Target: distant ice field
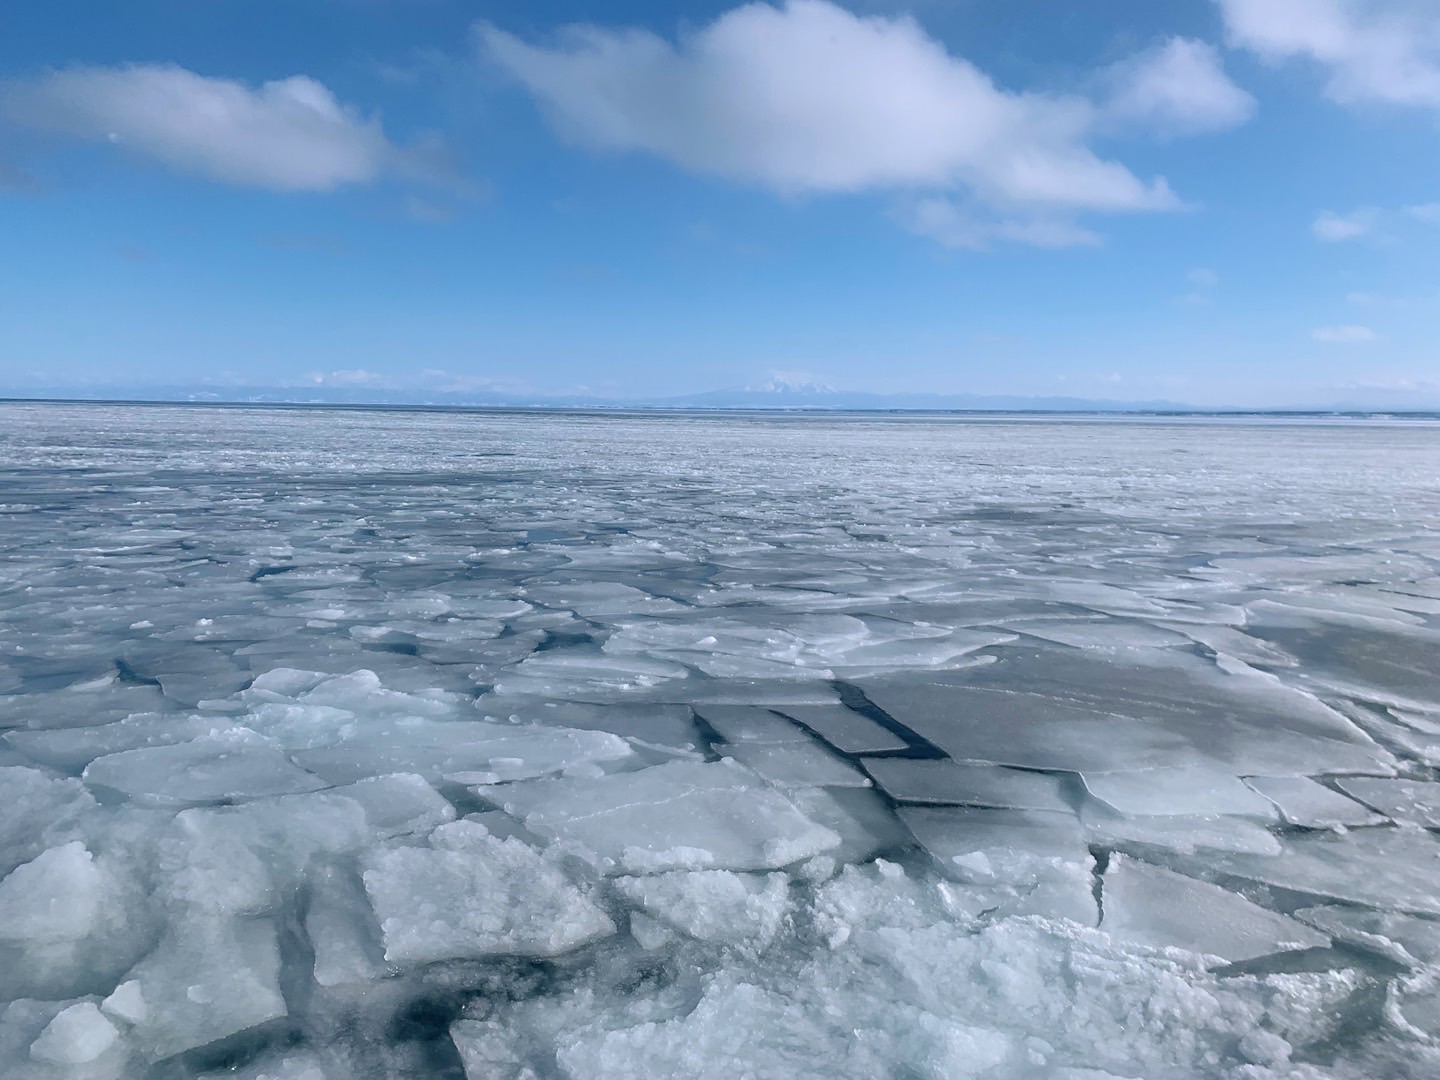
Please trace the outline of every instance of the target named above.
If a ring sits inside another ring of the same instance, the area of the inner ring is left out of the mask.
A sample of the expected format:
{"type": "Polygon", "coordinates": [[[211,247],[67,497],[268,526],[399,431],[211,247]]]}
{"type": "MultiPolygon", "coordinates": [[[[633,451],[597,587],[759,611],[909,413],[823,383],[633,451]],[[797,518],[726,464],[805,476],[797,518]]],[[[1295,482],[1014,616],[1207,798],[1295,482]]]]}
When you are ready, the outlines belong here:
{"type": "Polygon", "coordinates": [[[1440,424],[1421,422],[532,413],[0,403],[0,1073],[7,1080],[729,1080],[1183,1080],[1363,1080],[1440,1077],[1440,424]]]}

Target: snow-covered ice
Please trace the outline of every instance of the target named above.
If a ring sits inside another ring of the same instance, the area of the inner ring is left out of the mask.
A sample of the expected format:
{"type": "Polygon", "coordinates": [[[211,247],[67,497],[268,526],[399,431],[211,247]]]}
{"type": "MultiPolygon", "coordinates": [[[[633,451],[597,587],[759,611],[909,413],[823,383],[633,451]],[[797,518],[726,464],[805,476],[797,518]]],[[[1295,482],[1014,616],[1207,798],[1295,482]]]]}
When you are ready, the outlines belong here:
{"type": "Polygon", "coordinates": [[[1440,1074],[1440,431],[1425,421],[1004,418],[265,409],[0,403],[0,1075],[7,1080],[629,1080],[635,1076],[1047,1080],[1367,1080],[1440,1074]]]}

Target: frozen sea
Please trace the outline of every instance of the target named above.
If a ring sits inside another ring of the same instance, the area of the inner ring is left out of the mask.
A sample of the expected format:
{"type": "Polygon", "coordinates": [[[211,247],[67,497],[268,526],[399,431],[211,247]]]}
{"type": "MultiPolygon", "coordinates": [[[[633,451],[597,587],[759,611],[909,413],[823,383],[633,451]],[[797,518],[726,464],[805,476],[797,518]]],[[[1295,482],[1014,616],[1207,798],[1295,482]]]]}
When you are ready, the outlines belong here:
{"type": "Polygon", "coordinates": [[[608,414],[10,404],[0,406],[0,1069],[5,1080],[599,1080],[680,1078],[1102,1080],[1440,1077],[1440,425],[1419,421],[608,414]]]}

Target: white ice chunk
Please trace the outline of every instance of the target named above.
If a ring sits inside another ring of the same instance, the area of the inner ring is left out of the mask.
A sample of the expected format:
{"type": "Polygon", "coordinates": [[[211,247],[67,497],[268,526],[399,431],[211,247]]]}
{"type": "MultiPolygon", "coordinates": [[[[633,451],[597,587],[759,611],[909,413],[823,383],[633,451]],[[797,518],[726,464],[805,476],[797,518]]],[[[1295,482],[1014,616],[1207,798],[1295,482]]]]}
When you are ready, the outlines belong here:
{"type": "Polygon", "coordinates": [[[1292,825],[1311,828],[1327,828],[1369,826],[1383,823],[1385,818],[1308,777],[1268,777],[1258,776],[1245,778],[1246,784],[1274,803],[1285,820],[1292,825]]]}
{"type": "Polygon", "coordinates": [[[450,1029],[450,1037],[460,1055],[467,1080],[536,1080],[536,1074],[528,1068],[516,1045],[517,1033],[507,1025],[491,1020],[487,1021],[463,1019],[454,1023],[450,1029]]]}
{"type": "Polygon", "coordinates": [[[1440,922],[1395,912],[1367,910],[1360,908],[1323,905],[1296,910],[1295,917],[1347,943],[1377,952],[1401,964],[1414,967],[1433,967],[1440,963],[1440,922]]]}
{"type": "Polygon", "coordinates": [[[33,860],[17,868],[0,883],[0,940],[33,945],[42,945],[78,941],[96,930],[108,889],[107,875],[95,864],[93,856],[79,840],[50,849],[33,860]]]}
{"type": "Polygon", "coordinates": [[[832,830],[842,838],[840,844],[827,850],[812,862],[819,864],[829,861],[844,864],[865,860],[884,850],[902,847],[911,842],[908,830],[901,824],[885,801],[874,789],[846,788],[797,787],[786,790],[786,796],[803,815],[816,824],[832,830]]]}
{"type": "Polygon", "coordinates": [[[324,673],[307,671],[285,667],[277,667],[254,677],[243,696],[253,699],[258,698],[264,693],[286,698],[293,698],[310,690],[328,678],[324,673]]]}
{"type": "Polygon", "coordinates": [[[787,786],[870,787],[871,781],[856,769],[807,737],[806,742],[768,744],[742,742],[723,747],[724,752],[772,782],[787,786]]]}
{"type": "Polygon", "coordinates": [[[1087,620],[1027,621],[1018,627],[1027,635],[1079,648],[1101,650],[1156,648],[1170,647],[1185,644],[1188,639],[1182,634],[1144,622],[1126,619],[1113,618],[1102,620],[1087,620]]]}
{"type": "Polygon", "coordinates": [[[0,883],[0,997],[72,997],[109,988],[111,980],[136,960],[146,946],[150,922],[137,909],[145,900],[132,878],[114,871],[114,859],[97,860],[81,841],[74,841],[48,850],[16,869],[0,883]]]}
{"type": "Polygon", "coordinates": [[[319,790],[327,785],[325,781],[297,766],[280,751],[251,737],[247,739],[204,737],[182,744],[130,750],[97,759],[84,770],[85,782],[111,789],[155,805],[191,804],[253,798],[319,790]]]}
{"type": "Polygon", "coordinates": [[[838,750],[851,754],[862,754],[901,750],[907,747],[906,741],[878,723],[842,705],[822,705],[814,706],[792,705],[780,707],[778,711],[809,728],[838,750]]]}
{"type": "Polygon", "coordinates": [[[231,730],[234,726],[229,720],[210,716],[187,716],[177,717],[154,713],[143,713],[112,723],[93,727],[17,732],[7,733],[6,740],[29,757],[51,767],[77,772],[99,757],[149,746],[172,745],[231,730]]]}
{"type": "Polygon", "coordinates": [[[35,857],[48,848],[73,838],[78,826],[95,808],[95,800],[79,780],[54,778],[38,769],[21,766],[0,767],[0,805],[6,809],[0,816],[0,873],[8,873],[18,865],[35,857]]]}
{"type": "Polygon", "coordinates": [[[1344,777],[1336,779],[1336,785],[1347,794],[1374,809],[1398,821],[1427,828],[1440,828],[1440,783],[1409,780],[1362,777],[1344,777]]]}
{"type": "Polygon", "coordinates": [[[935,858],[943,872],[960,880],[1028,884],[1044,876],[1055,863],[1090,864],[1092,860],[1075,815],[1067,813],[962,807],[955,808],[902,807],[898,813],[923,848],[935,858]]]}
{"type": "Polygon", "coordinates": [[[956,758],[1046,770],[1104,772],[1199,766],[1264,775],[1315,775],[1342,772],[1392,772],[1395,760],[1347,719],[1312,696],[1287,687],[1267,675],[1228,675],[1177,650],[1151,650],[1156,662],[1149,667],[1100,663],[1081,650],[1068,650],[1021,657],[962,675],[926,676],[933,681],[918,682],[912,677],[862,680],[860,685],[873,703],[956,758]]]}
{"type": "Polygon", "coordinates": [[[397,773],[372,778],[334,789],[333,794],[351,799],[362,807],[367,824],[379,838],[387,838],[430,830],[455,818],[455,810],[424,778],[415,774],[397,773]]]}
{"type": "Polygon", "coordinates": [[[1440,916],[1440,897],[1434,886],[1440,875],[1440,845],[1429,833],[1410,829],[1377,828],[1355,830],[1342,834],[1321,832],[1285,835],[1281,852],[1269,855],[1221,852],[1208,852],[1203,859],[1183,859],[1179,868],[1200,876],[1229,875],[1295,891],[1385,909],[1440,916]]]}
{"type": "Polygon", "coordinates": [[[433,849],[402,847],[372,852],[365,860],[364,882],[383,933],[387,961],[406,965],[498,955],[555,956],[615,932],[614,924],[554,867],[517,839],[495,840],[483,827],[464,820],[438,827],[432,834],[433,849]]]}
{"type": "Polygon", "coordinates": [[[708,724],[729,744],[748,743],[805,743],[811,738],[794,723],[765,708],[736,705],[715,705],[701,704],[696,709],[697,715],[708,724]]]}
{"type": "Polygon", "coordinates": [[[1329,938],[1292,919],[1267,910],[1226,889],[1116,854],[1112,856],[1103,881],[1103,917],[1100,928],[1118,939],[1142,945],[1180,948],[1233,963],[1285,951],[1329,945],[1329,938]]]}
{"type": "Polygon", "coordinates": [[[313,975],[319,985],[329,987],[346,984],[364,984],[385,977],[387,973],[382,945],[369,901],[357,878],[353,874],[327,866],[315,875],[310,904],[305,915],[305,929],[315,956],[313,975]]]}
{"type": "Polygon", "coordinates": [[[739,874],[727,870],[675,871],[654,876],[618,878],[614,884],[621,895],[650,914],[700,941],[763,949],[772,942],[790,908],[789,881],[785,873],[739,874]]]}
{"type": "Polygon", "coordinates": [[[752,870],[781,868],[838,846],[842,837],[804,816],[791,801],[740,764],[724,761],[716,763],[671,762],[635,772],[594,779],[556,779],[479,789],[479,793],[498,802],[536,834],[562,843],[610,873],[648,873],[674,869],[717,869],[752,870]]]}
{"type": "Polygon", "coordinates": [[[410,772],[434,782],[450,776],[463,783],[492,783],[547,775],[584,763],[615,762],[634,756],[632,747],[623,739],[607,732],[494,723],[477,720],[438,720],[417,718],[396,720],[376,719],[355,725],[343,740],[324,747],[296,751],[294,757],[302,766],[335,783],[350,783],[382,773],[410,772]]]}
{"type": "Polygon", "coordinates": [[[93,1062],[113,1046],[119,1037],[118,1031],[92,1002],[84,1002],[65,1009],[54,1018],[30,1047],[30,1056],[36,1060],[63,1066],[77,1066],[93,1062]]]}
{"type": "Polygon", "coordinates": [[[671,747],[691,751],[700,750],[700,739],[691,707],[678,704],[628,704],[623,708],[585,703],[507,699],[494,695],[488,695],[477,702],[486,719],[609,732],[642,745],[671,747]]]}
{"type": "Polygon", "coordinates": [[[161,867],[166,872],[156,892],[183,907],[220,913],[249,914],[273,912],[315,857],[357,851],[377,839],[360,805],[353,800],[327,792],[254,802],[232,807],[198,808],[182,811],[162,840],[161,867]]]}
{"type": "Polygon", "coordinates": [[[1183,767],[1114,772],[1084,772],[1082,778],[1089,793],[1121,814],[1139,816],[1187,816],[1238,815],[1270,821],[1276,818],[1275,806],[1232,774],[1197,765],[1183,767]]]}
{"type": "Polygon", "coordinates": [[[1137,844],[1188,854],[1201,850],[1208,850],[1268,855],[1278,854],[1281,849],[1279,839],[1263,825],[1247,818],[1221,815],[1197,816],[1171,815],[1131,816],[1119,815],[1097,803],[1083,807],[1081,816],[1088,838],[1107,847],[1137,844]]]}
{"type": "Polygon", "coordinates": [[[142,1023],[148,1016],[148,1006],[144,999],[140,983],[136,980],[130,980],[120,984],[112,993],[101,1002],[100,1009],[109,1016],[129,1024],[142,1023]]]}
{"type": "Polygon", "coordinates": [[[146,1015],[134,1021],[130,1036],[146,1055],[157,1060],[216,1041],[286,1015],[286,1005],[279,986],[280,958],[275,928],[270,921],[203,916],[174,921],[157,949],[130,972],[147,1007],[146,1015]]]}

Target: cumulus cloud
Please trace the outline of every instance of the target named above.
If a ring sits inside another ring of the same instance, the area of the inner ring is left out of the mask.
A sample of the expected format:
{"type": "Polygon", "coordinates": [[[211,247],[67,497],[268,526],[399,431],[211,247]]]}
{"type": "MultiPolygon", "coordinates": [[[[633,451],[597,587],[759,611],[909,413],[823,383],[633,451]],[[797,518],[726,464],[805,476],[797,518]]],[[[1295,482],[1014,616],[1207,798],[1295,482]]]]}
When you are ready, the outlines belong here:
{"type": "Polygon", "coordinates": [[[1275,62],[1302,57],[1320,65],[1327,75],[1326,93],[1333,99],[1344,104],[1375,103],[1440,108],[1440,7],[1431,0],[1218,0],[1230,42],[1275,62]]]}
{"type": "MultiPolygon", "coordinates": [[[[1089,242],[1092,236],[1063,220],[1076,213],[1175,209],[1179,201],[1162,179],[1142,180],[1122,164],[1098,156],[1087,143],[1101,123],[1099,108],[1083,97],[1006,91],[969,61],[950,53],[909,17],[860,17],[824,0],[788,0],[780,7],[755,2],[736,8],[673,43],[645,30],[571,26],[551,45],[534,45],[489,24],[477,28],[482,51],[531,91],[556,131],[570,142],[596,149],[648,152],[694,172],[745,182],[786,194],[898,191],[919,195],[958,194],[987,208],[990,219],[983,231],[1029,242],[1089,242]]],[[[958,244],[972,245],[941,202],[922,202],[909,209],[921,232],[950,234],[958,244]]]]}
{"type": "Polygon", "coordinates": [[[54,134],[113,143],[180,171],[197,173],[226,183],[284,191],[327,191],[346,184],[369,182],[404,157],[387,139],[378,121],[340,103],[325,85],[302,75],[252,86],[238,81],[206,77],[174,65],[136,65],[116,68],[78,67],[0,85],[0,111],[16,122],[54,134]]]}
{"type": "Polygon", "coordinates": [[[1199,40],[1175,37],[1161,45],[1115,65],[1106,73],[1111,95],[1106,107],[1111,118],[1120,124],[1147,128],[1163,135],[1187,135],[1228,130],[1246,123],[1255,113],[1256,100],[1227,77],[1218,50],[1199,40]]]}
{"type": "Polygon", "coordinates": [[[1366,208],[1344,215],[1331,211],[1322,211],[1311,224],[1312,232],[1317,239],[1326,242],[1333,243],[1360,238],[1370,234],[1376,225],[1378,214],[1374,209],[1366,208]]]}
{"type": "Polygon", "coordinates": [[[1338,326],[1321,327],[1312,331],[1311,336],[1314,341],[1327,344],[1361,344],[1376,341],[1379,336],[1371,328],[1361,325],[1336,325],[1338,326]]]}

